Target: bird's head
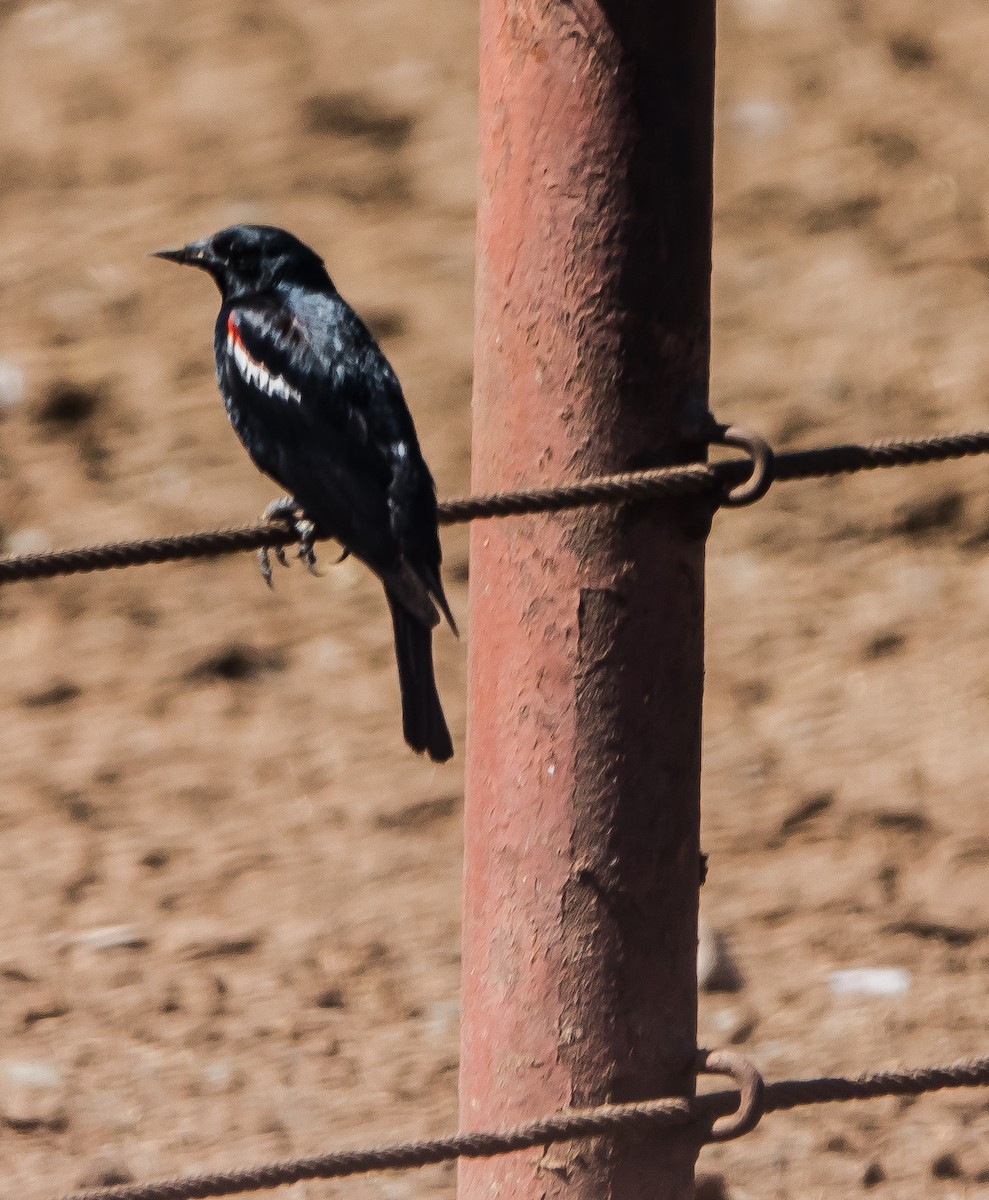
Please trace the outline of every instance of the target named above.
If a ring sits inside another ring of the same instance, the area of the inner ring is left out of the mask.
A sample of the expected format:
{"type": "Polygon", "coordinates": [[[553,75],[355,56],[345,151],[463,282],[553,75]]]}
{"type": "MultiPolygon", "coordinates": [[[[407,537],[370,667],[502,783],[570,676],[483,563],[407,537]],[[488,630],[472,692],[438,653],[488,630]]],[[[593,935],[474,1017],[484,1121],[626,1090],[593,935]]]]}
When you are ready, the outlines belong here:
{"type": "Polygon", "coordinates": [[[329,282],[323,262],[317,254],[293,235],[277,227],[261,225],[235,225],[220,231],[205,239],[177,248],[154,252],[157,257],[203,269],[213,277],[225,300],[249,293],[263,292],[280,283],[295,283],[326,287],[329,282]]]}

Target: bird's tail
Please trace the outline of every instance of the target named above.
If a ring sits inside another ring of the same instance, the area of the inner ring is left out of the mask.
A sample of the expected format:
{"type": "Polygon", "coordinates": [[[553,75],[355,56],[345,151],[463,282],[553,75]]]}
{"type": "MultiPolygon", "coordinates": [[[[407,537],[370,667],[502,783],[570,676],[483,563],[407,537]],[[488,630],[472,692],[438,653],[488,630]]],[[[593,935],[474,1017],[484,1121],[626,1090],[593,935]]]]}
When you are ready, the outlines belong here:
{"type": "Polygon", "coordinates": [[[435,681],[432,648],[432,628],[411,612],[387,588],[386,593],[392,618],[402,704],[404,737],[411,748],[420,753],[425,752],[434,762],[445,762],[453,756],[453,745],[443,712],[435,681]]]}

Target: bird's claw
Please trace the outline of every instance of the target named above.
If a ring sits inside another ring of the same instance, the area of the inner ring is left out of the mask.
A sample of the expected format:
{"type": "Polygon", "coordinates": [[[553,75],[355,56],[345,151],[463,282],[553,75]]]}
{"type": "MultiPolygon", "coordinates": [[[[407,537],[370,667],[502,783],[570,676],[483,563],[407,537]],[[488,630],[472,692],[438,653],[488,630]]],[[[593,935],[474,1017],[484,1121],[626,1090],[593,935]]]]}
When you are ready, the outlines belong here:
{"type": "MultiPolygon", "coordinates": [[[[312,574],[319,574],[315,567],[316,560],[313,545],[315,528],[312,523],[303,517],[301,509],[292,497],[282,497],[271,502],[262,515],[262,520],[268,522],[280,522],[298,537],[299,541],[298,555],[312,574]]],[[[270,548],[264,547],[256,551],[260,572],[264,581],[269,588],[273,588],[273,576],[271,562],[272,553],[280,565],[287,568],[289,564],[283,546],[279,545],[270,548]]]]}
{"type": "MultiPolygon", "coordinates": [[[[256,552],[260,573],[266,585],[273,590],[273,574],[271,564],[271,551],[267,548],[261,548],[256,552]]],[[[272,549],[276,558],[282,565],[287,567],[287,561],[281,548],[277,547],[272,549]]]]}
{"type": "Polygon", "coordinates": [[[295,529],[299,536],[299,544],[297,554],[299,559],[303,562],[310,574],[316,577],[322,577],[322,573],[318,570],[314,546],[315,527],[313,523],[303,518],[295,522],[295,529]]]}
{"type": "Polygon", "coordinates": [[[283,567],[288,565],[283,550],[279,547],[270,548],[263,547],[256,552],[260,573],[266,585],[273,590],[273,574],[271,564],[271,552],[283,567]]]}

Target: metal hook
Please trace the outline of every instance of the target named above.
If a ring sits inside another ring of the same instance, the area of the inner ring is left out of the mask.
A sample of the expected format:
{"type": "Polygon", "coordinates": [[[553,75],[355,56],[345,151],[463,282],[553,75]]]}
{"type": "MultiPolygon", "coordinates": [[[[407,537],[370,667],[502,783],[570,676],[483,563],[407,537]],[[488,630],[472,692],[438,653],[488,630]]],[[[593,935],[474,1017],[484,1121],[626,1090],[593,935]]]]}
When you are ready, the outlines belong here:
{"type": "Polygon", "coordinates": [[[753,465],[746,481],[733,489],[727,489],[721,499],[721,505],[729,507],[740,507],[754,503],[766,495],[774,479],[774,453],[768,442],[760,435],[736,426],[719,426],[711,440],[712,444],[721,444],[734,446],[746,451],[753,465]]]}
{"type": "Polygon", "coordinates": [[[707,1142],[722,1142],[735,1139],[753,1130],[758,1124],[764,1111],[764,1098],[765,1084],[762,1076],[754,1064],[740,1054],[729,1051],[699,1051],[697,1069],[699,1073],[729,1076],[739,1086],[740,1096],[739,1107],[733,1115],[715,1120],[707,1137],[707,1142]]]}

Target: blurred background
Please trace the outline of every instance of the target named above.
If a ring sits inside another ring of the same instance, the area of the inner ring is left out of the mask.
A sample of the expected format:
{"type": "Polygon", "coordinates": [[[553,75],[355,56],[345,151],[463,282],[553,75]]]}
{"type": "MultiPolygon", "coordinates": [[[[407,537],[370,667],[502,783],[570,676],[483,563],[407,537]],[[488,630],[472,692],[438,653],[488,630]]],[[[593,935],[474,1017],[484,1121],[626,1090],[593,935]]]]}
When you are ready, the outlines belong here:
{"type": "MultiPolygon", "coordinates": [[[[5,1190],[24,1196],[449,1130],[456,1122],[462,757],[441,769],[415,759],[402,744],[389,626],[377,583],[350,561],[313,580],[296,566],[265,591],[250,556],[10,587],[0,592],[0,870],[0,1096],[5,1190]]],[[[146,255],[242,219],[283,224],[319,248],[341,291],[367,316],[402,378],[442,496],[468,489],[477,53],[475,7],[460,0],[178,0],[167,6],[124,0],[0,2],[0,532],[6,553],[252,521],[276,490],[252,468],[228,426],[212,378],[213,284],[146,255]]],[[[779,486],[755,509],[718,517],[711,542],[705,764],[706,919],[722,954],[702,997],[702,1040],[742,1046],[771,1076],[933,1062],[983,1052],[988,968],[986,767],[989,502],[979,461],[834,482],[779,486]],[[867,982],[834,971],[893,968],[867,982]]],[[[713,405],[721,418],[752,425],[783,445],[985,426],[989,308],[989,25],[981,0],[722,0],[720,17],[713,405]]],[[[989,1195],[989,1110],[975,1093],[776,1116],[750,1138],[702,1156],[711,1197],[989,1195]]],[[[293,1188],[294,1195],[452,1196],[451,1170],[293,1188]]],[[[441,632],[437,645],[444,703],[462,748],[465,644],[441,632]]],[[[466,536],[444,533],[451,603],[465,621],[466,536]]]]}

